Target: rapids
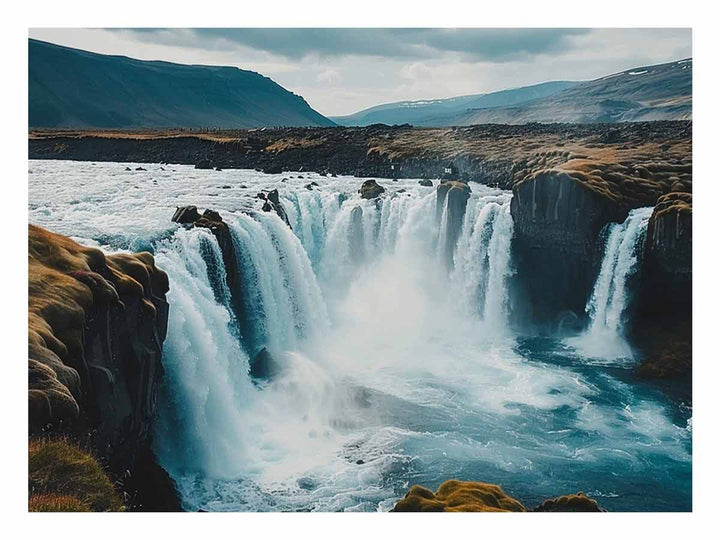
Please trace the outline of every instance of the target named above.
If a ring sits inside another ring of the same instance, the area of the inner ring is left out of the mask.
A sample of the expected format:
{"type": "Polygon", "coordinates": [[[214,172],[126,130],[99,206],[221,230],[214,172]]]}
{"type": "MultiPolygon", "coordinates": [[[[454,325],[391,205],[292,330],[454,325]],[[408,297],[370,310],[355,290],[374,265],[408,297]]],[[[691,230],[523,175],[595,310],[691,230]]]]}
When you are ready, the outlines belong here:
{"type": "MultiPolygon", "coordinates": [[[[189,166],[143,164],[147,171],[136,171],[137,164],[30,161],[29,221],[108,251],[151,250],[170,280],[170,321],[164,353],[165,376],[154,443],[161,462],[176,481],[186,509],[241,511],[387,511],[413,483],[435,488],[446,478],[494,482],[531,508],[549,496],[585,491],[609,510],[690,510],[692,441],[689,408],[633,378],[628,362],[592,362],[575,342],[521,335],[509,328],[508,278],[513,274],[511,192],[474,184],[450,269],[441,258],[447,227],[435,214],[435,190],[412,180],[378,180],[388,191],[377,201],[363,201],[356,192],[363,180],[351,177],[326,178],[312,173],[270,175],[244,170],[196,170],[189,166]],[[215,237],[205,229],[185,229],[169,221],[176,207],[190,204],[218,210],[230,226],[243,285],[244,323],[240,325],[223,278],[226,271],[215,237]],[[252,358],[265,345],[281,367],[279,373],[267,381],[252,381],[247,372],[252,358]],[[278,188],[293,230],[275,215],[261,212],[257,191],[278,188]]],[[[609,231],[605,259],[594,291],[589,291],[590,335],[600,327],[621,337],[626,288],[635,263],[633,252],[649,216],[644,208],[609,231]]]]}

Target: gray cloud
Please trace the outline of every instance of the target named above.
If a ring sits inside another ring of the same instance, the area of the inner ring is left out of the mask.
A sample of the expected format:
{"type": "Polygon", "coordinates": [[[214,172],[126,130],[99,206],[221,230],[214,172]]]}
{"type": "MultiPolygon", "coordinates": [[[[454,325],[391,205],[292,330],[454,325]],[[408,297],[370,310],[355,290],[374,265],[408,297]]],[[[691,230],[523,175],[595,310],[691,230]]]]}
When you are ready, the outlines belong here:
{"type": "Polygon", "coordinates": [[[298,59],[313,55],[326,57],[356,55],[401,59],[436,58],[448,53],[456,53],[479,61],[498,62],[522,59],[572,48],[571,37],[589,33],[590,29],[499,29],[421,29],[403,28],[399,29],[321,28],[273,28],[269,29],[251,28],[204,28],[200,29],[123,29],[118,31],[130,34],[144,42],[209,50],[225,50],[240,46],[246,47],[291,59],[298,59]]]}

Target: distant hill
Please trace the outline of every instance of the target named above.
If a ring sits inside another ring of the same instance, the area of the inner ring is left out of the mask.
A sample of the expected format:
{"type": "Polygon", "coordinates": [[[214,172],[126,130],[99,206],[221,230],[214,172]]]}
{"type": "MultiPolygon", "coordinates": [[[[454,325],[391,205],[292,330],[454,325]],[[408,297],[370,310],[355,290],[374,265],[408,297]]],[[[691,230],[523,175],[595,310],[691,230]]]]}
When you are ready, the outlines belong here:
{"type": "Polygon", "coordinates": [[[337,123],[346,126],[365,126],[377,123],[382,123],[390,125],[407,123],[418,126],[445,126],[450,119],[471,109],[509,106],[552,95],[568,88],[571,88],[581,83],[566,81],[553,81],[525,87],[509,89],[496,92],[441,99],[414,101],[405,101],[380,105],[363,110],[351,115],[330,118],[337,123]]]}
{"type": "Polygon", "coordinates": [[[332,118],[341,125],[366,125],[374,123],[396,124],[409,123],[418,126],[460,126],[489,123],[522,124],[533,122],[546,123],[604,123],[661,120],[692,120],[692,58],[679,61],[631,69],[586,82],[553,82],[481,95],[426,101],[409,101],[376,106],[348,116],[332,118]]]}
{"type": "Polygon", "coordinates": [[[577,85],[547,97],[509,107],[470,110],[451,118],[446,118],[447,125],[468,125],[486,123],[524,124],[531,122],[550,123],[554,122],[567,123],[626,122],[660,120],[690,120],[692,116],[692,58],[679,61],[630,69],[577,85]]]}
{"type": "Polygon", "coordinates": [[[268,78],[257,73],[236,68],[177,64],[158,61],[143,61],[120,56],[102,55],[29,39],[29,127],[102,128],[155,128],[186,127],[249,128],[269,126],[333,126],[333,122],[311,108],[303,98],[286,90],[268,78]]]}

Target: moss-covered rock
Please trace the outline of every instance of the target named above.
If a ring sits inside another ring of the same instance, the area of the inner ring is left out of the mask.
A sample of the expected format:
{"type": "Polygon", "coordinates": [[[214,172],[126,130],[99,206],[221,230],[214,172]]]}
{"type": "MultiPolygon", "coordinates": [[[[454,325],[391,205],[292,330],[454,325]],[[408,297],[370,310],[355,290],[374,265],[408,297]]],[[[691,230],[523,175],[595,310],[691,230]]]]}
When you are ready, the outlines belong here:
{"type": "Polygon", "coordinates": [[[411,488],[404,498],[395,505],[393,512],[525,512],[526,508],[518,501],[504,493],[502,489],[497,485],[478,482],[467,482],[456,480],[448,480],[442,484],[435,493],[424,487],[416,485],[411,488]]]}
{"type": "Polygon", "coordinates": [[[546,500],[539,506],[532,511],[536,512],[602,512],[604,511],[598,504],[596,500],[588,497],[581,491],[574,495],[566,495],[551,499],[546,500]]]}

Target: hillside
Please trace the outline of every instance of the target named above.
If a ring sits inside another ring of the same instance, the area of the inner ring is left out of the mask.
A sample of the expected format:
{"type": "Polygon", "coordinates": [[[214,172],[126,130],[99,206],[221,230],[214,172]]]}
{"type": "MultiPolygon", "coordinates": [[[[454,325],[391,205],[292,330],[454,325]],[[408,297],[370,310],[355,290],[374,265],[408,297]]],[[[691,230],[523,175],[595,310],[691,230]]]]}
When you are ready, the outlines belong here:
{"type": "Polygon", "coordinates": [[[523,124],[528,122],[557,123],[629,122],[661,120],[690,120],[692,116],[692,59],[685,59],[676,62],[635,68],[583,83],[547,97],[511,107],[470,110],[446,121],[453,125],[469,125],[487,123],[523,124]]]}
{"type": "Polygon", "coordinates": [[[162,128],[181,127],[248,128],[270,126],[331,126],[335,124],[311,108],[303,98],[286,90],[268,78],[254,72],[231,67],[184,65],[158,61],[142,61],[126,57],[102,55],[29,39],[29,127],[68,128],[162,128]]]}
{"type": "Polygon", "coordinates": [[[576,86],[579,82],[561,81],[553,81],[530,86],[505,90],[484,94],[471,95],[442,99],[415,101],[405,101],[379,105],[358,112],[351,115],[330,118],[337,123],[346,126],[365,126],[377,123],[382,123],[390,125],[407,123],[417,126],[426,126],[431,127],[447,125],[448,119],[472,109],[509,106],[548,96],[569,88],[576,86]]]}

